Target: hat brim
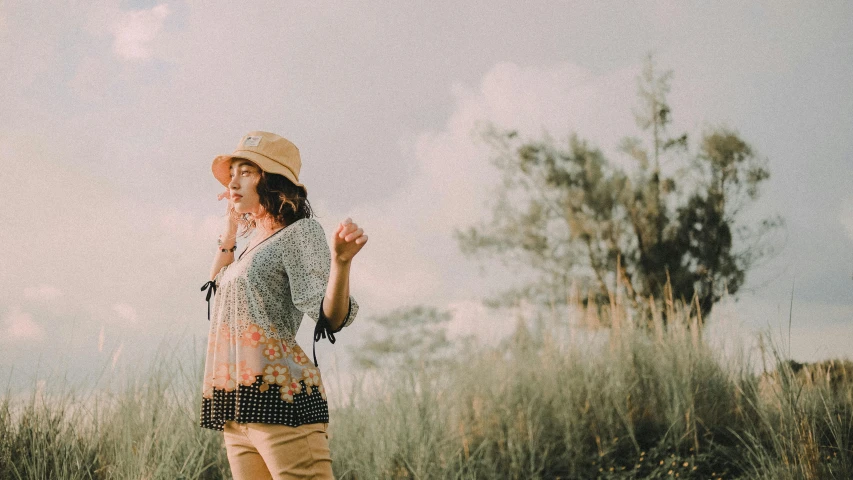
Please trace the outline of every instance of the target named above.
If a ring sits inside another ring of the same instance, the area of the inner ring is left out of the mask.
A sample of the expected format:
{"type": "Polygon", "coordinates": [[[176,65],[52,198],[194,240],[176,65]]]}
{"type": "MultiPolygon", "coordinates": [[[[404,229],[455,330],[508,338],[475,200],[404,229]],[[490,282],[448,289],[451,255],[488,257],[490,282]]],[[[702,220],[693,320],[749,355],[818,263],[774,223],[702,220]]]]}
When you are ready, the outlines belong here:
{"type": "Polygon", "coordinates": [[[266,172],[279,174],[285,177],[297,186],[302,188],[307,196],[307,189],[302,183],[298,182],[293,172],[288,168],[276,162],[265,156],[252,151],[242,150],[238,150],[228,155],[222,155],[215,157],[212,163],[212,171],[214,176],[222,185],[227,187],[230,182],[230,170],[231,160],[236,158],[245,159],[253,162],[266,172]]]}

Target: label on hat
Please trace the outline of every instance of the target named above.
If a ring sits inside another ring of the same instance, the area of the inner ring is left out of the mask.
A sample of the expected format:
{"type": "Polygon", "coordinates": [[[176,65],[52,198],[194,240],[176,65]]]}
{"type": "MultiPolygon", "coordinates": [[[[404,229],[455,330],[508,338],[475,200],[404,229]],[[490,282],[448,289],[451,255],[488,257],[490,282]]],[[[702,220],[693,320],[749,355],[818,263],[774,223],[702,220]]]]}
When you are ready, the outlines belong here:
{"type": "Polygon", "coordinates": [[[247,136],[244,141],[243,144],[244,147],[256,147],[260,144],[261,136],[247,136]]]}

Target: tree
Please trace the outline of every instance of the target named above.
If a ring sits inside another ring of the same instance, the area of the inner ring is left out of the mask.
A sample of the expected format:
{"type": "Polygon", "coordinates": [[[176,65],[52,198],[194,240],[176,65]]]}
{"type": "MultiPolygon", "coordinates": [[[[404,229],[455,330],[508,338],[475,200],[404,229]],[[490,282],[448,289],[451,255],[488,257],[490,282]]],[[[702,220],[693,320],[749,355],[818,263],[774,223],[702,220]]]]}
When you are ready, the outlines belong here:
{"type": "Polygon", "coordinates": [[[769,233],[785,224],[780,216],[766,218],[750,226],[737,225],[744,208],[759,197],[759,185],[770,177],[767,165],[737,133],[722,126],[702,133],[697,155],[690,155],[687,133],[671,137],[666,129],[673,119],[666,100],[672,71],[658,75],[650,53],[638,80],[641,109],[633,111],[638,127],[650,136],[651,145],[647,150],[639,138],[623,137],[618,150],[628,155],[634,167],[630,173],[610,163],[600,151],[571,132],[567,148],[560,148],[546,132],[544,140],[521,140],[517,131],[503,130],[488,122],[480,135],[498,153],[491,162],[503,172],[491,220],[453,232],[462,252],[470,256],[482,254],[496,256],[506,264],[523,265],[535,274],[534,279],[486,301],[493,306],[510,304],[522,296],[542,305],[561,303],[570,284],[577,280],[585,290],[584,303],[606,304],[618,277],[634,307],[643,309],[649,297],[662,298],[668,293],[686,303],[694,302],[704,319],[724,293],[735,294],[743,283],[746,271],[776,251],[766,240],[769,233]]]}

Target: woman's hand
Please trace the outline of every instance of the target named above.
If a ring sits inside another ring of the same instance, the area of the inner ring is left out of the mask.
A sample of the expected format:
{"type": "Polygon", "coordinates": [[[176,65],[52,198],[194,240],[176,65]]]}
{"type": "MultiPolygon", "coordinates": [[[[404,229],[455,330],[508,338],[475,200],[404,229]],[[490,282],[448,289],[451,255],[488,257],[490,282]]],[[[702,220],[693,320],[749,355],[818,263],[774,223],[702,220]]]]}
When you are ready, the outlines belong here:
{"type": "Polygon", "coordinates": [[[339,224],[334,233],[334,243],[333,248],[334,260],[340,263],[350,262],[354,256],[358,253],[367,241],[368,237],[364,234],[363,229],[359,227],[349,218],[339,224]]]}
{"type": "Polygon", "coordinates": [[[237,228],[237,223],[235,217],[233,213],[233,199],[232,201],[230,190],[226,189],[226,190],[218,195],[218,201],[220,201],[224,198],[228,198],[226,214],[228,218],[227,225],[229,231],[233,229],[235,232],[237,228]]]}

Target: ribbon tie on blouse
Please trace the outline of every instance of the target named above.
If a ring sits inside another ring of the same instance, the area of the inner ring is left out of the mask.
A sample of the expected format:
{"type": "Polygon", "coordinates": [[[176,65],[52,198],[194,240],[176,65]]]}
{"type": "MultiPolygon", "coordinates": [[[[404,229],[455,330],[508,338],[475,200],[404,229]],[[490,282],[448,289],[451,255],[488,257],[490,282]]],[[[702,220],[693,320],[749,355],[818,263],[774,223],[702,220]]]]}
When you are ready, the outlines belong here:
{"type": "Polygon", "coordinates": [[[210,320],[210,303],[211,297],[215,294],[217,287],[215,281],[211,280],[206,283],[201,287],[201,291],[208,290],[207,294],[206,299],[208,303],[208,320],[210,320]]]}
{"type": "Polygon", "coordinates": [[[319,367],[316,357],[316,342],[322,338],[326,338],[328,336],[329,341],[334,344],[336,340],[327,319],[322,310],[322,301],[318,321],[315,327],[314,334],[314,342],[312,346],[312,352],[313,354],[315,367],[319,367]]]}

